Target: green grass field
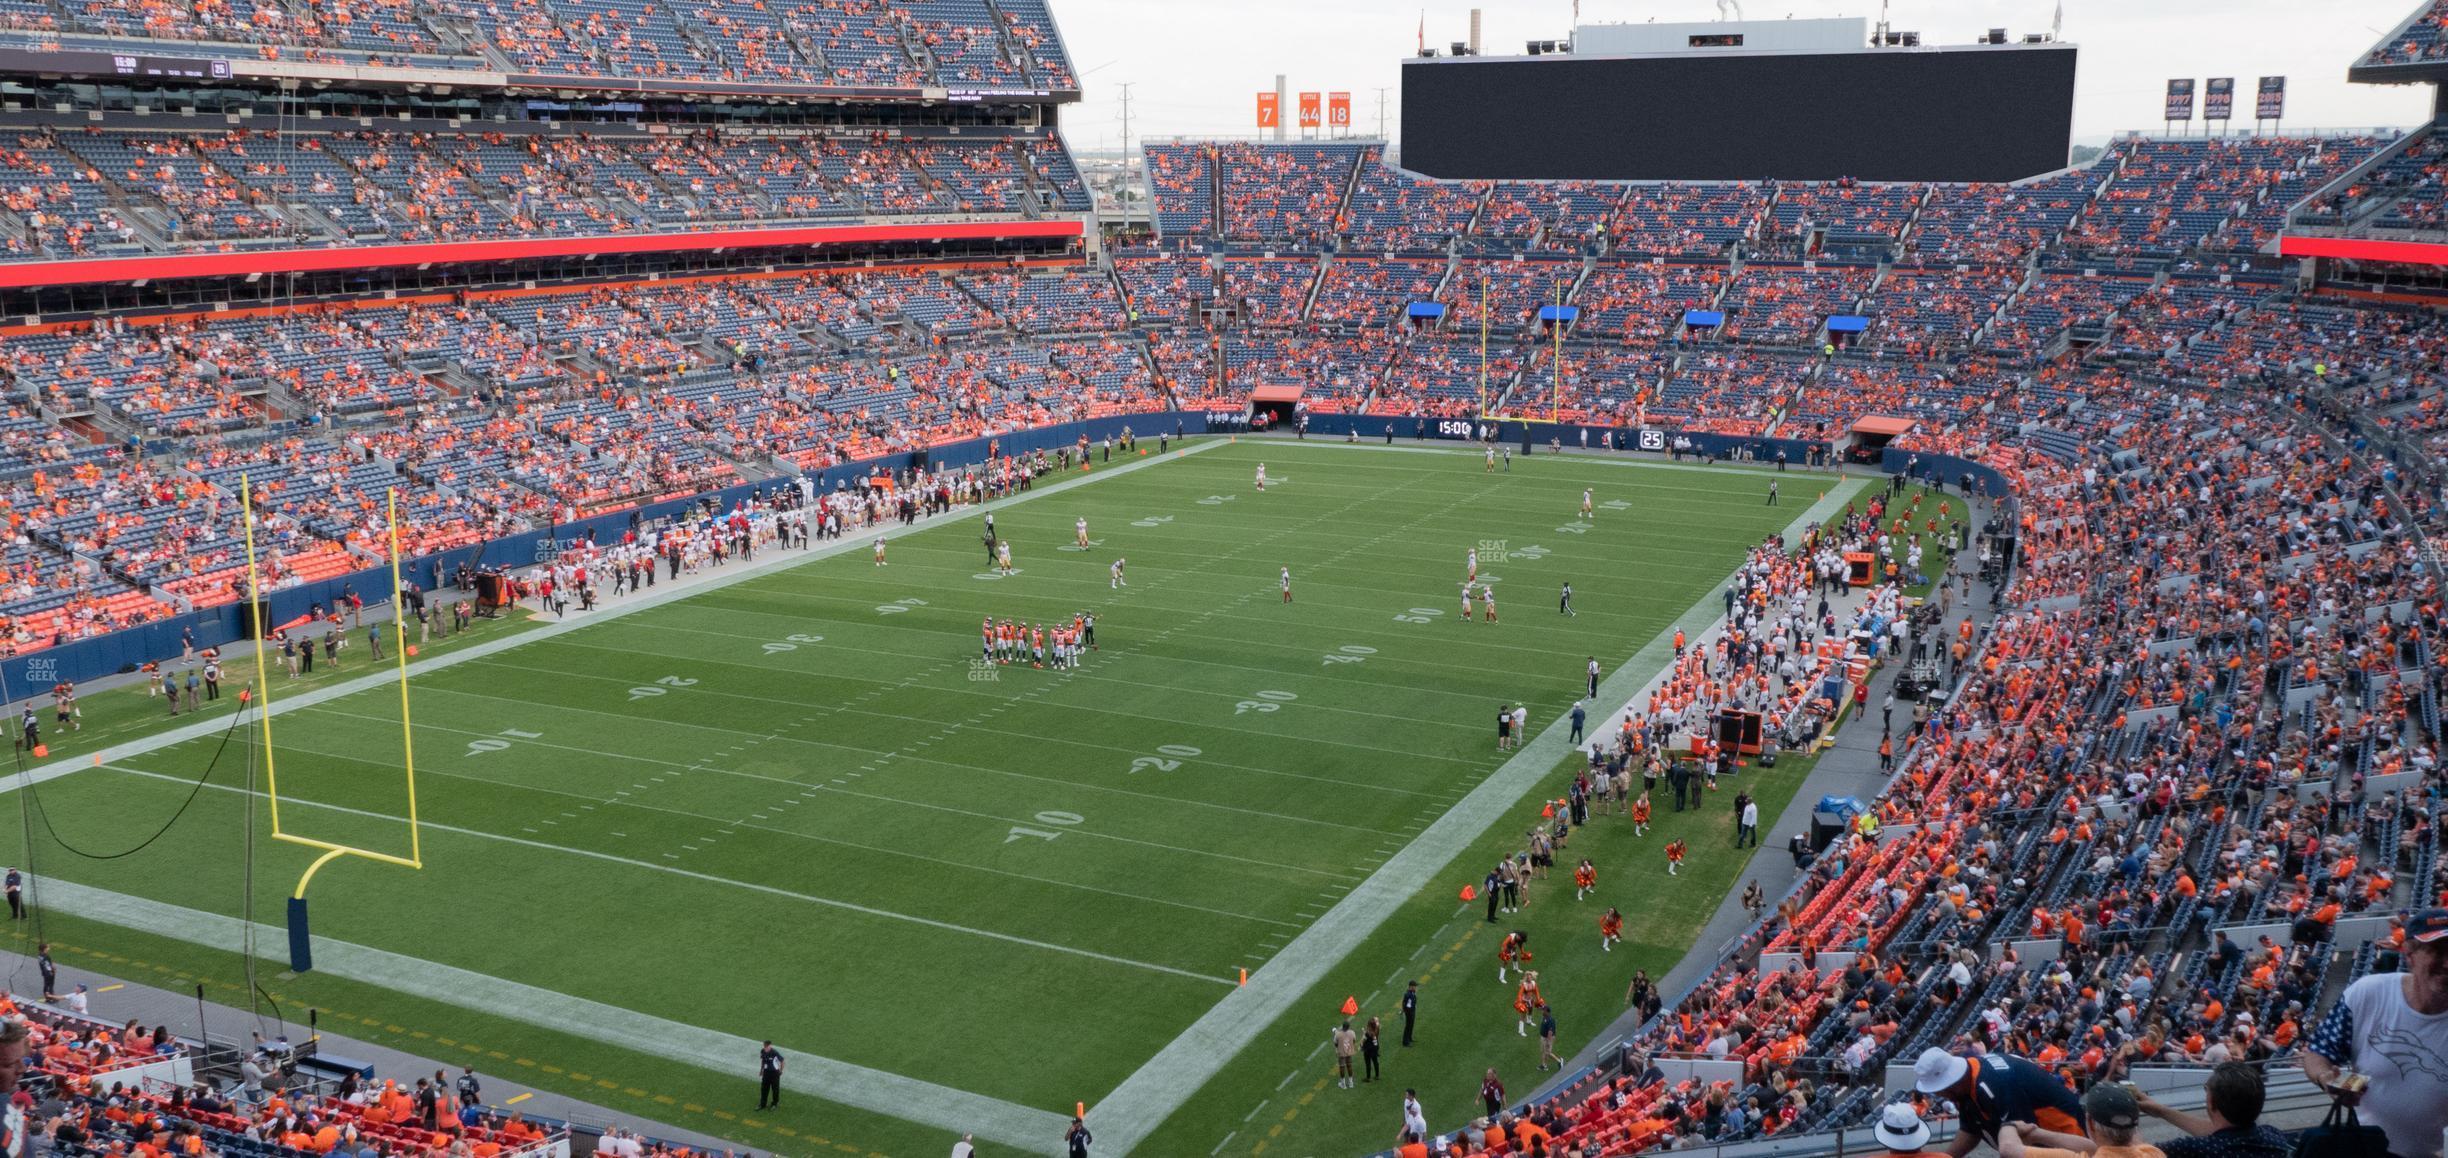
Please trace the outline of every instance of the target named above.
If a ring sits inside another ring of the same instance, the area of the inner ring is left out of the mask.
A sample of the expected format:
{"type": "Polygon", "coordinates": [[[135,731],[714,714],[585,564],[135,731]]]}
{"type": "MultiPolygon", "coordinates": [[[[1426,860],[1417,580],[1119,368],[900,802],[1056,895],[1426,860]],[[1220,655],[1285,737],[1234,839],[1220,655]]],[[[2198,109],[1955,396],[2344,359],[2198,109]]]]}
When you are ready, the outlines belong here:
{"type": "MultiPolygon", "coordinates": [[[[918,1155],[949,1144],[931,1099],[954,1092],[1051,1115],[1097,1103],[1504,763],[1489,718],[1500,702],[1527,702],[1538,730],[1570,707],[1591,653],[1613,670],[1717,589],[1750,543],[1799,517],[1823,481],[1790,475],[1785,506],[1763,507],[1760,473],[1538,456],[1491,475],[1469,454],[1244,442],[1046,489],[995,512],[1021,573],[993,576],[973,516],[892,538],[889,567],[873,567],[864,546],[558,632],[500,623],[475,638],[536,637],[471,659],[437,646],[411,680],[425,871],[343,860],[321,871],[312,892],[320,969],[268,985],[286,1005],[331,1009],[339,1029],[783,1153],[832,1150],[918,1155]],[[1074,673],[976,664],[980,617],[1049,619],[1094,610],[1102,649],[1074,673]],[[865,1081],[877,1070],[930,1085],[752,1114],[752,1059],[730,1042],[769,1036],[795,1057],[794,1079],[865,1081]],[[1463,552],[1484,543],[1504,622],[1458,622],[1463,552]],[[1126,555],[1130,587],[1110,590],[1106,564],[1126,555]],[[1581,615],[1558,616],[1554,596],[1568,579],[1581,615]],[[1575,517],[1585,485],[1602,506],[1592,522],[1575,517]],[[1068,549],[1079,516],[1098,545],[1068,549]],[[1296,603],[1277,594],[1281,566],[1292,568],[1296,603]]],[[[1454,891],[1521,838],[1507,821],[1468,848],[1163,1125],[1141,1152],[1355,1153],[1390,1142],[1402,1084],[1433,1085],[1432,1122],[1449,1124],[1500,1049],[1520,1091],[1532,1083],[1475,909],[1456,918],[1454,891]],[[1315,1049],[1345,993],[1390,1010],[1389,969],[1424,975],[1458,973],[1432,981],[1428,1041],[1395,1060],[1390,1094],[1336,1099],[1315,1049]]],[[[212,735],[43,782],[32,860],[40,877],[175,907],[79,911],[86,890],[57,890],[47,928],[66,961],[148,980],[235,978],[237,958],[190,944],[231,926],[247,891],[245,745],[212,735]],[[118,852],[177,814],[210,764],[204,791],[163,838],[133,857],[93,861],[68,852],[118,852]]],[[[1568,853],[1597,857],[1633,942],[1600,958],[1591,906],[1573,906],[1567,870],[1532,903],[1554,976],[1606,979],[1569,996],[1568,1046],[1612,1017],[1632,967],[1671,965],[1738,871],[1724,807],[1687,818],[1695,859],[1666,887],[1650,841],[1593,825],[1568,853]]],[[[273,718],[283,828],[295,834],[399,853],[408,847],[396,686],[296,706],[273,718]]],[[[66,761],[154,726],[140,689],[92,697],[88,734],[52,740],[66,761]]],[[[312,849],[259,843],[251,879],[256,920],[274,925],[312,849]]],[[[1801,777],[1796,761],[1752,784],[1771,815],[1801,777]]],[[[0,857],[29,860],[13,825],[0,857]]],[[[274,705],[302,690],[275,674],[274,705]]]]}

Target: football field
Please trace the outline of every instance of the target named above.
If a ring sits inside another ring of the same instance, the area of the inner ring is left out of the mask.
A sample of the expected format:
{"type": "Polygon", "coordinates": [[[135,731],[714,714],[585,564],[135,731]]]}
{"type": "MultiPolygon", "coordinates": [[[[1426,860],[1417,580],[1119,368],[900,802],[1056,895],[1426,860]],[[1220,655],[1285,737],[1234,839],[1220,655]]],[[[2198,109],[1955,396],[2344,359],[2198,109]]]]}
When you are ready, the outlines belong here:
{"type": "MultiPolygon", "coordinates": [[[[1437,868],[1462,849],[1412,846],[1503,766],[1492,720],[1500,704],[1527,704],[1535,734],[1572,707],[1593,654],[1611,673],[1723,583],[1751,543],[1794,522],[1826,482],[1787,475],[1785,505],[1765,506],[1766,473],[1542,454],[1495,471],[1453,449],[1249,441],[1076,472],[992,508],[1018,573],[991,567],[977,511],[888,534],[890,565],[877,567],[859,533],[829,553],[765,552],[702,585],[610,601],[608,610],[418,662],[410,679],[423,871],[344,860],[322,870],[312,889],[318,971],[276,987],[391,1029],[447,1005],[500,1025],[480,1064],[584,1097],[641,1093],[636,1111],[777,1150],[939,1151],[944,1130],[1033,1137],[1116,1090],[1226,999],[1252,1003],[1302,955],[1336,954],[1375,927],[1352,894],[1391,864],[1437,868]],[[980,619],[1064,622],[1093,613],[1099,647],[1070,672],[980,661],[980,619]],[[770,1037],[792,1058],[793,1106],[745,1131],[756,1041],[770,1037]],[[1501,623],[1462,622],[1459,584],[1472,547],[1501,605],[1501,623]],[[663,1091],[726,1090],[724,1105],[663,1091]],[[1580,614],[1557,612],[1565,581],[1580,614]]],[[[202,735],[123,745],[92,766],[81,749],[43,776],[31,850],[12,824],[0,855],[35,867],[68,929],[123,956],[179,940],[232,948],[243,909],[272,926],[313,851],[271,842],[243,728],[224,744],[222,716],[202,735]],[[179,819],[140,853],[96,860],[151,831],[179,819]]],[[[298,695],[273,674],[273,757],[286,832],[404,854],[409,837],[397,684],[298,695]]],[[[457,1060],[423,1039],[437,1020],[397,1044],[457,1060]]],[[[266,933],[259,954],[285,961],[284,945],[266,933]]]]}

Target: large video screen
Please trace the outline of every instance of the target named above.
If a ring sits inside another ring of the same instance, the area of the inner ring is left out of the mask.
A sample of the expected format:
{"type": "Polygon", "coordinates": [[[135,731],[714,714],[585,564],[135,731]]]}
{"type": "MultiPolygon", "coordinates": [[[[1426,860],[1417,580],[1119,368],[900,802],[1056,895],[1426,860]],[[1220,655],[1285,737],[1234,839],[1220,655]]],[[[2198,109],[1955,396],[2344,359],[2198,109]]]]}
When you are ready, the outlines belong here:
{"type": "Polygon", "coordinates": [[[1952,51],[1902,49],[1840,54],[1676,57],[1409,60],[1403,70],[1399,159],[1403,167],[1435,177],[1465,179],[1627,179],[1634,180],[1855,179],[1885,181],[2008,181],[2065,167],[2068,159],[2076,59],[2073,46],[1952,51]]]}

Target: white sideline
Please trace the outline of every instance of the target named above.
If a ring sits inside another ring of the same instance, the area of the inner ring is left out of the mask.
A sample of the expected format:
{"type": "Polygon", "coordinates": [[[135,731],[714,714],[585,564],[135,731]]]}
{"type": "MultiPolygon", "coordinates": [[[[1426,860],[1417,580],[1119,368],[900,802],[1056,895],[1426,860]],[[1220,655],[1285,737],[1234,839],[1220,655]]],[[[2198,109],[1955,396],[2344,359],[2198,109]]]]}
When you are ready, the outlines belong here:
{"type": "MultiPolygon", "coordinates": [[[[1271,958],[1258,970],[1089,1110],[1100,1144],[1131,1153],[1255,1038],[1277,1020],[1380,925],[1548,775],[1570,747],[1568,713],[1554,722],[1271,958]]],[[[1624,704],[1672,660],[1674,626],[1668,626],[1602,681],[1598,704],[1624,704]]],[[[1806,527],[1831,518],[1867,480],[1838,480],[1785,530],[1788,542],[1795,541],[1806,527]]],[[[1722,624],[1722,585],[1712,587],[1678,622],[1722,624]]],[[[1590,734],[1606,734],[1608,725],[1604,718],[1591,720],[1590,734]]]]}
{"type": "MultiPolygon", "coordinates": [[[[649,1055],[675,1059],[718,1073],[748,1074],[761,1043],[613,1006],[352,943],[318,937],[315,947],[317,969],[443,1003],[477,1010],[649,1055]]],[[[797,1050],[782,1042],[789,1059],[783,1084],[794,1091],[956,1133],[973,1132],[1009,1145],[1041,1149],[1062,1136],[1068,1117],[797,1050]]],[[[230,952],[244,952],[245,924],[236,919],[52,879],[42,885],[51,902],[76,915],[230,952]]],[[[258,924],[254,933],[261,942],[281,943],[287,930],[258,924]]]]}

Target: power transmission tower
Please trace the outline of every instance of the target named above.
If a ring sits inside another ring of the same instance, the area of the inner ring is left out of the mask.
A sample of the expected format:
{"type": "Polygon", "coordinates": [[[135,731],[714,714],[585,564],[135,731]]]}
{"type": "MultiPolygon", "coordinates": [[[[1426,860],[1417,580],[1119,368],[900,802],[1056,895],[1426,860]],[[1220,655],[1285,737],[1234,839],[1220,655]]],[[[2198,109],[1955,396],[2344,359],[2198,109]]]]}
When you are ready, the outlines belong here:
{"type": "Polygon", "coordinates": [[[1377,94],[1377,137],[1382,141],[1386,139],[1386,118],[1387,94],[1390,88],[1380,87],[1375,90],[1377,94]]]}

